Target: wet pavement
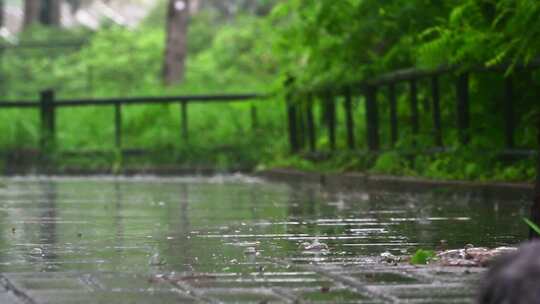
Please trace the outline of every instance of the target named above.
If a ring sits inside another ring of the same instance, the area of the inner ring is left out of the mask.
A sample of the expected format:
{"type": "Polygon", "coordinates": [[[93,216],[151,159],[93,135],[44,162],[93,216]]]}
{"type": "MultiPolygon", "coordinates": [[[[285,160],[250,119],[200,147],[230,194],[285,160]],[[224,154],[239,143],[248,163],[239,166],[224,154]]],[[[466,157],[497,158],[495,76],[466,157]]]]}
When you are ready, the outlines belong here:
{"type": "Polygon", "coordinates": [[[471,268],[400,265],[396,266],[382,262],[379,256],[384,252],[401,255],[414,253],[418,248],[435,249],[443,238],[450,247],[462,247],[467,243],[491,247],[516,244],[526,236],[527,229],[520,218],[527,214],[527,202],[487,200],[475,195],[456,195],[449,192],[422,194],[371,192],[359,189],[353,193],[329,191],[314,185],[291,185],[267,182],[242,176],[221,176],[210,178],[157,178],[145,177],[123,178],[5,178],[0,193],[0,303],[275,303],[469,303],[473,301],[482,269],[471,268]]]}

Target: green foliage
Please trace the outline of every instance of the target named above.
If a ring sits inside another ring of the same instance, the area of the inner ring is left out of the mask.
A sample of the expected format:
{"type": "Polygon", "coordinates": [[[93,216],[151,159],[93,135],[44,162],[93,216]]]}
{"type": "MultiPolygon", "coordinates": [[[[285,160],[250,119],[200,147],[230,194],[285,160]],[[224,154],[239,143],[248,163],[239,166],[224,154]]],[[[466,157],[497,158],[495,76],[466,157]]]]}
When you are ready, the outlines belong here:
{"type": "Polygon", "coordinates": [[[263,165],[259,165],[257,169],[260,170],[264,170],[270,168],[283,168],[298,169],[308,171],[319,171],[319,168],[317,168],[316,164],[302,157],[298,156],[282,156],[271,160],[268,164],[263,165]]]}
{"type": "Polygon", "coordinates": [[[429,264],[430,261],[436,257],[436,253],[435,252],[430,250],[418,249],[415,253],[410,259],[410,263],[416,265],[424,265],[429,264]]]}
{"type": "Polygon", "coordinates": [[[404,161],[400,155],[396,152],[387,152],[380,155],[377,159],[374,166],[373,165],[372,171],[378,173],[395,174],[399,174],[403,173],[404,167],[404,161]]]}
{"type": "Polygon", "coordinates": [[[416,64],[421,67],[435,68],[441,65],[492,65],[511,61],[515,63],[528,62],[537,57],[540,50],[540,2],[533,0],[514,1],[510,0],[496,1],[462,0],[393,0],[382,2],[375,0],[351,0],[339,1],[325,0],[308,2],[300,0],[293,0],[280,3],[275,7],[271,19],[278,29],[274,42],[275,52],[279,57],[283,73],[294,76],[297,80],[296,85],[303,89],[320,88],[362,80],[376,73],[387,72],[397,68],[409,67],[416,64]]]}
{"type": "MultiPolygon", "coordinates": [[[[36,99],[38,92],[48,88],[54,89],[59,99],[76,98],[227,93],[264,93],[272,89],[274,62],[265,41],[257,38],[266,35],[271,29],[258,18],[244,15],[212,29],[206,22],[218,22],[210,12],[203,12],[193,18],[189,32],[190,52],[188,57],[186,81],[181,86],[165,87],[160,83],[165,40],[163,28],[150,22],[135,30],[114,26],[110,26],[95,33],[49,29],[36,27],[24,33],[20,39],[57,41],[62,36],[75,40],[87,39],[87,43],[81,47],[52,49],[13,49],[3,53],[2,99],[36,99]]],[[[282,107],[272,106],[278,100],[268,99],[251,103],[213,104],[188,104],[189,142],[182,141],[180,134],[180,113],[178,105],[156,106],[147,105],[122,107],[123,148],[149,150],[160,156],[148,161],[152,163],[178,163],[204,167],[252,167],[273,155],[277,149],[286,149],[282,131],[282,107]],[[252,128],[251,106],[257,106],[259,120],[257,128],[252,128]],[[266,140],[273,142],[272,146],[266,145],[266,140]]],[[[129,166],[131,161],[114,150],[113,107],[85,107],[81,108],[62,108],[57,111],[57,137],[60,150],[111,151],[111,155],[96,161],[97,166],[106,166],[118,171],[123,166],[129,166]]],[[[0,123],[3,134],[0,144],[3,148],[37,149],[40,132],[38,117],[33,110],[8,110],[0,114],[5,123],[0,123]]],[[[74,159],[72,165],[90,166],[81,159],[74,159]]]]}
{"type": "Polygon", "coordinates": [[[422,66],[432,67],[442,64],[458,64],[479,65],[483,64],[490,66],[510,61],[514,63],[526,63],[537,57],[540,50],[540,3],[535,0],[511,1],[512,0],[492,1],[463,0],[453,7],[447,20],[425,30],[423,36],[426,42],[418,48],[419,62],[422,66]]]}
{"type": "MultiPolygon", "coordinates": [[[[386,88],[380,88],[378,96],[382,150],[397,149],[378,155],[339,152],[323,157],[290,157],[284,128],[285,118],[283,99],[289,92],[304,111],[306,91],[326,89],[336,90],[344,85],[354,84],[396,69],[412,67],[435,68],[441,65],[488,66],[506,62],[525,63],[537,58],[540,50],[540,3],[535,0],[512,1],[453,0],[342,0],[236,1],[233,13],[219,1],[205,1],[201,12],[190,19],[186,81],[180,86],[164,87],[161,81],[166,6],[163,0],[138,29],[109,26],[99,31],[46,29],[38,26],[22,34],[18,40],[47,41],[62,37],[67,40],[87,40],[81,48],[34,50],[8,50],[3,53],[2,99],[35,99],[39,90],[54,88],[59,98],[129,96],[246,92],[268,93],[275,96],[258,106],[259,127],[251,129],[250,104],[189,105],[188,116],[190,137],[188,143],[180,139],[180,117],[178,105],[122,107],[124,139],[124,148],[141,148],[160,152],[167,161],[224,167],[240,163],[261,168],[276,166],[326,171],[365,171],[380,174],[424,176],[437,179],[500,180],[516,181],[531,180],[534,176],[534,159],[510,162],[501,160],[496,154],[503,149],[504,80],[501,75],[471,74],[471,142],[467,148],[461,146],[455,124],[455,78],[451,75],[440,78],[443,142],[450,152],[418,154],[434,146],[430,88],[422,80],[417,87],[420,106],[420,134],[413,134],[405,122],[410,121],[409,91],[397,86],[397,113],[400,124],[397,146],[389,147],[389,109],[386,88]],[[294,77],[294,84],[285,90],[282,83],[289,77],[294,77]]],[[[58,111],[58,138],[61,150],[73,149],[114,151],[113,108],[64,108],[58,111]]],[[[539,112],[537,89],[540,73],[513,72],[515,92],[521,92],[514,99],[517,129],[516,145],[525,148],[536,147],[536,133],[532,117],[539,112]]],[[[38,116],[18,109],[0,113],[2,120],[17,123],[0,123],[0,146],[26,149],[37,149],[39,133],[38,116]]],[[[315,98],[315,116],[317,120],[317,147],[324,151],[330,150],[323,109],[315,98]]],[[[355,97],[353,108],[357,143],[367,135],[363,100],[355,97]]],[[[337,110],[337,150],[345,150],[344,115],[339,98],[337,110]]],[[[119,168],[130,161],[111,152],[104,162],[119,168]]]]}
{"type": "MultiPolygon", "coordinates": [[[[532,0],[517,1],[449,0],[391,0],[382,2],[377,0],[313,1],[292,0],[280,3],[274,9],[270,20],[277,30],[273,38],[275,55],[281,68],[279,77],[282,81],[291,75],[295,80],[293,86],[285,89],[300,94],[331,90],[370,79],[374,76],[402,68],[416,67],[429,69],[455,65],[463,69],[507,63],[519,64],[526,63],[540,56],[539,22],[540,2],[532,0]]],[[[455,78],[450,74],[439,78],[443,132],[443,141],[449,153],[418,154],[434,146],[430,87],[420,80],[418,86],[418,99],[420,103],[420,134],[413,135],[408,125],[401,127],[403,121],[410,121],[409,91],[397,88],[398,102],[399,140],[396,147],[401,153],[389,152],[381,154],[374,164],[353,164],[358,158],[352,156],[337,168],[355,168],[381,174],[416,175],[439,179],[492,180],[523,181],[534,178],[534,160],[510,161],[502,160],[498,154],[504,147],[504,76],[512,76],[514,80],[514,92],[521,92],[514,97],[517,128],[524,132],[516,132],[516,144],[521,148],[536,148],[535,125],[527,117],[538,111],[538,95],[530,89],[539,87],[540,73],[514,72],[511,67],[506,74],[475,73],[470,75],[471,123],[471,142],[467,148],[462,146],[455,125],[455,78]]],[[[381,121],[381,138],[389,139],[387,114],[389,110],[386,88],[379,87],[378,101],[381,121]]],[[[365,122],[360,118],[356,132],[358,138],[365,138],[365,122]]],[[[318,135],[317,147],[328,149],[327,137],[318,135]]],[[[333,160],[326,160],[316,164],[316,168],[326,168],[333,160]]],[[[363,117],[364,113],[355,112],[353,117],[363,117]]],[[[344,134],[338,129],[338,141],[344,134]]]]}
{"type": "Polygon", "coordinates": [[[297,78],[297,85],[306,88],[319,88],[331,85],[348,83],[371,75],[375,72],[413,65],[414,61],[412,49],[417,40],[417,32],[433,24],[447,12],[449,5],[446,1],[402,0],[387,1],[383,6],[378,0],[355,0],[335,1],[327,0],[307,2],[300,0],[293,0],[280,3],[275,8],[272,16],[274,23],[280,25],[275,44],[276,53],[280,55],[280,61],[284,72],[297,78]]]}

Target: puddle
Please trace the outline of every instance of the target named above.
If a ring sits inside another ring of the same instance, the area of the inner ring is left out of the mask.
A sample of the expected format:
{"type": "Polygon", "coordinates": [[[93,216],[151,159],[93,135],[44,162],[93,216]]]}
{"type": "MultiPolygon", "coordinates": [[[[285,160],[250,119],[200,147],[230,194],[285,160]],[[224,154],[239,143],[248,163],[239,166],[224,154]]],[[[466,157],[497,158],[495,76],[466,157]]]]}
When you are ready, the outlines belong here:
{"type": "Polygon", "coordinates": [[[383,292],[400,299],[450,297],[457,293],[466,301],[474,296],[472,290],[459,294],[459,279],[442,271],[429,277],[433,282],[379,267],[377,256],[384,252],[400,255],[413,253],[417,248],[435,249],[442,239],[451,247],[457,248],[469,243],[479,246],[494,247],[516,244],[526,237],[527,229],[520,219],[527,214],[527,202],[488,201],[473,195],[456,196],[451,194],[435,193],[418,195],[383,193],[347,193],[327,192],[319,187],[267,183],[260,180],[237,175],[208,178],[160,178],[152,177],[118,178],[108,177],[70,178],[21,177],[3,180],[7,187],[0,188],[0,271],[19,288],[32,290],[37,297],[54,298],[54,290],[59,291],[57,302],[62,303],[62,296],[68,292],[77,294],[73,299],[91,299],[91,295],[121,303],[121,299],[112,297],[111,293],[124,292],[132,299],[138,291],[149,299],[154,292],[156,303],[173,303],[179,300],[269,303],[301,298],[315,302],[379,303],[381,299],[347,285],[350,279],[369,285],[375,290],[385,287],[383,292]],[[42,273],[60,273],[59,282],[33,276],[21,277],[17,274],[42,273]],[[63,274],[77,277],[76,283],[63,286],[63,274]],[[431,284],[443,280],[453,283],[445,287],[431,284]],[[153,280],[157,276],[165,275],[169,280],[153,280]],[[417,284],[429,284],[425,289],[417,284]]]}

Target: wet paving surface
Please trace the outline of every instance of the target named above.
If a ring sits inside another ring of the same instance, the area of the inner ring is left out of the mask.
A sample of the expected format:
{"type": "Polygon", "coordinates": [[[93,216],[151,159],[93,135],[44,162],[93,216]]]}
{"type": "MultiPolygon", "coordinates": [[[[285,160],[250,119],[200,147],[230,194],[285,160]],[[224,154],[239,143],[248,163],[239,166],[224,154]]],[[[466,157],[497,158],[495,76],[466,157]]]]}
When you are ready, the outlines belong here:
{"type": "Polygon", "coordinates": [[[277,184],[240,176],[207,178],[35,178],[5,178],[0,193],[0,303],[288,303],[472,303],[482,270],[474,268],[444,268],[432,266],[391,265],[381,262],[379,256],[384,252],[401,255],[414,253],[418,248],[435,249],[443,238],[450,247],[462,247],[467,243],[491,247],[516,244],[526,236],[527,229],[521,220],[527,209],[527,202],[490,200],[474,195],[455,195],[450,192],[422,194],[367,192],[361,190],[351,193],[328,191],[318,186],[277,184]]]}

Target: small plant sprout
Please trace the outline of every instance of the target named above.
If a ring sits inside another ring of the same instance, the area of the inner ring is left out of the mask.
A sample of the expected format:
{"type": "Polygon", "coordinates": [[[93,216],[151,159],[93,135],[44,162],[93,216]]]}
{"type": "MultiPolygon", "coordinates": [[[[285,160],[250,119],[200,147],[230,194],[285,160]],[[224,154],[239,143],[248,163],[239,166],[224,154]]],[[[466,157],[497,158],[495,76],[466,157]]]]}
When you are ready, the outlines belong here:
{"type": "Polygon", "coordinates": [[[540,235],[540,227],[530,220],[526,218],[523,218],[523,221],[535,232],[539,235],[540,235]]]}
{"type": "Polygon", "coordinates": [[[434,251],[430,250],[418,249],[415,253],[411,258],[410,263],[416,265],[425,265],[435,258],[436,254],[434,251]]]}

